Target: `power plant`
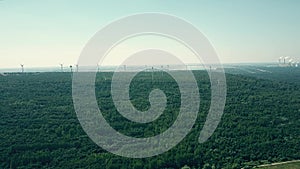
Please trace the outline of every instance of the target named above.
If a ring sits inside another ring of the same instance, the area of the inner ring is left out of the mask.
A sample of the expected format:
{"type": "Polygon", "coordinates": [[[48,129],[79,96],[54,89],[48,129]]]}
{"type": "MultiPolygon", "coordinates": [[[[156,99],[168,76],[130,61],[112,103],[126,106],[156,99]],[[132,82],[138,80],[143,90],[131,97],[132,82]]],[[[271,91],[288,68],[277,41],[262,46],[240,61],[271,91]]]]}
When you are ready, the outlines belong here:
{"type": "Polygon", "coordinates": [[[278,61],[279,62],[279,66],[282,67],[296,67],[300,66],[299,63],[299,61],[295,61],[294,59],[289,56],[281,56],[278,61]]]}

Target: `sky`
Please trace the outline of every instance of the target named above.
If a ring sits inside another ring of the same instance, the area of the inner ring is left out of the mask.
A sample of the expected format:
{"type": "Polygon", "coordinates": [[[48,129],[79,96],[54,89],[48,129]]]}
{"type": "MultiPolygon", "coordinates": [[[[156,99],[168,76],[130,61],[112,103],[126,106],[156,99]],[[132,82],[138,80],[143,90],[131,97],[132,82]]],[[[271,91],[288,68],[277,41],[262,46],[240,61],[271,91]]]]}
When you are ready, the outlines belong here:
{"type": "MultiPolygon", "coordinates": [[[[276,62],[280,56],[290,56],[296,60],[300,61],[300,0],[229,0],[225,1],[219,0],[191,0],[187,1],[161,0],[132,0],[128,1],[114,0],[106,1],[92,0],[88,1],[60,0],[26,0],[22,1],[18,0],[0,0],[0,68],[13,68],[18,67],[21,63],[28,67],[48,67],[59,66],[60,62],[66,65],[74,65],[77,61],[81,51],[90,38],[98,31],[106,25],[120,18],[134,14],[149,12],[156,12],[170,14],[182,18],[196,26],[209,40],[212,44],[217,52],[222,63],[245,63],[276,62]]],[[[116,64],[118,59],[107,60],[107,64],[116,64]]]]}

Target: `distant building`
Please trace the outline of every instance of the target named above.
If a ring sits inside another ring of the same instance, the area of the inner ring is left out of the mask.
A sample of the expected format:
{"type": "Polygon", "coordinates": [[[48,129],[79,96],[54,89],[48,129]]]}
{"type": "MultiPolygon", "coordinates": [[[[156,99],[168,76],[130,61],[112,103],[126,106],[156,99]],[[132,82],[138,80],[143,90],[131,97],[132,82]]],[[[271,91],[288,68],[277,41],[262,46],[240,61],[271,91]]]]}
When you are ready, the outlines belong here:
{"type": "Polygon", "coordinates": [[[299,62],[295,62],[291,57],[287,56],[283,56],[279,58],[278,62],[280,67],[297,67],[299,66],[299,62]]]}

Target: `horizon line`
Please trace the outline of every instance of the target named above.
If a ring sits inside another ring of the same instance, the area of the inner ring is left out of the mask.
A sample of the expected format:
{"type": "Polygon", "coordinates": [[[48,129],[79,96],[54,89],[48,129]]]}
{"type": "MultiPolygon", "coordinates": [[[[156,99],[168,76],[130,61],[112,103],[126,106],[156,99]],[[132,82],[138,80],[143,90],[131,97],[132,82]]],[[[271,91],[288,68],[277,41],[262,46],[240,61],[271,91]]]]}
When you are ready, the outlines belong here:
{"type": "MultiPolygon", "coordinates": [[[[191,63],[185,64],[184,65],[189,66],[198,66],[221,65],[232,65],[243,64],[241,65],[250,64],[278,64],[278,62],[226,62],[228,63],[214,64],[216,63],[208,64],[204,64],[198,63],[200,64],[195,63],[191,63]]],[[[123,64],[119,65],[98,65],[101,67],[110,67],[127,66],[131,67],[144,66],[179,66],[183,66],[183,65],[173,64],[159,64],[145,65],[147,64],[139,65],[130,65],[123,64]]],[[[37,69],[44,68],[57,68],[61,69],[60,64],[57,64],[57,66],[49,66],[51,65],[43,66],[33,66],[27,67],[26,64],[22,63],[26,69],[30,69],[39,68],[37,69]]],[[[17,67],[0,67],[0,71],[2,69],[18,69],[21,67],[19,66],[17,67]]],[[[75,66],[76,66],[76,62],[75,64],[70,64],[72,65],[67,64],[62,68],[69,68],[69,66],[75,66]]],[[[87,67],[94,67],[92,66],[84,66],[87,67]]],[[[95,66],[97,66],[96,64],[95,66]]],[[[77,67],[73,67],[75,68],[77,67]]],[[[80,68],[80,65],[79,66],[80,68]]]]}

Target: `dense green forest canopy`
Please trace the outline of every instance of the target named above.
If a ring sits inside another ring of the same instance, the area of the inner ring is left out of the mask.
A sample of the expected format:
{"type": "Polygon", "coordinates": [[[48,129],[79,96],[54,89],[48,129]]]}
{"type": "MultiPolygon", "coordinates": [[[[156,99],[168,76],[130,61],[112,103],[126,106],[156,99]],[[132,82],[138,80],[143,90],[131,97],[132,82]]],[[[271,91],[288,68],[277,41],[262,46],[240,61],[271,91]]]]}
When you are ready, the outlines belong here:
{"type": "MultiPolygon", "coordinates": [[[[299,69],[292,70],[288,68],[271,68],[270,72],[237,74],[233,72],[226,74],[228,90],[226,104],[222,120],[212,137],[203,144],[198,143],[198,138],[210,106],[210,83],[206,71],[193,71],[198,83],[201,102],[197,120],[192,130],[182,142],[168,152],[154,157],[142,159],[132,159],[116,156],[104,150],[91,141],[80,126],[73,107],[72,98],[72,75],[68,73],[11,73],[0,77],[0,168],[125,168],[180,168],[186,166],[193,168],[249,168],[261,164],[291,160],[300,159],[300,86],[299,69]]],[[[121,116],[114,106],[110,93],[112,72],[102,72],[97,74],[96,83],[96,89],[97,101],[106,119],[115,129],[124,134],[136,137],[149,137],[165,131],[174,121],[177,117],[180,105],[180,94],[178,86],[174,80],[165,73],[155,71],[153,81],[150,73],[144,72],[137,75],[131,83],[130,98],[134,106],[140,110],[147,110],[150,105],[148,99],[149,92],[155,88],[159,88],[165,92],[168,102],[166,109],[161,117],[151,123],[141,124],[132,122],[121,116]]]]}

